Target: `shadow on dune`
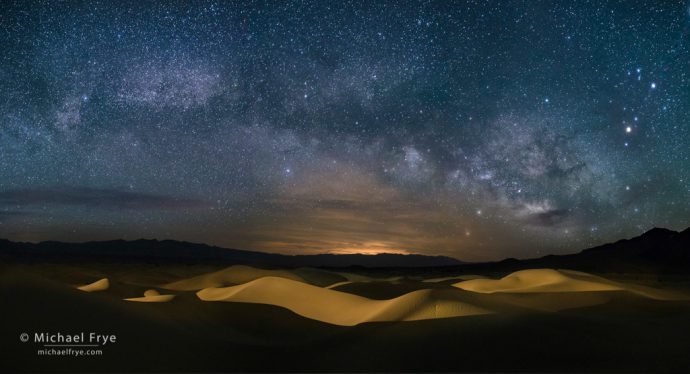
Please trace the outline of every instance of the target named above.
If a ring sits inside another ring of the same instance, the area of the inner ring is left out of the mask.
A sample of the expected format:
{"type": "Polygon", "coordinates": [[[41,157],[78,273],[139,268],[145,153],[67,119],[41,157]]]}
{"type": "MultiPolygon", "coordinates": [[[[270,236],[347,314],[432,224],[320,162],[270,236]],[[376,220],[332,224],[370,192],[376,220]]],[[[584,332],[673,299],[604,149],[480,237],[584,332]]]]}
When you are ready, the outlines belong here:
{"type": "MultiPolygon", "coordinates": [[[[192,292],[180,293],[168,303],[134,303],[122,301],[119,294],[104,292],[86,293],[66,285],[20,271],[4,271],[0,279],[0,299],[5,300],[0,331],[3,356],[12,358],[2,360],[2,372],[145,371],[355,371],[685,371],[690,365],[690,358],[685,352],[690,343],[690,303],[683,301],[658,301],[619,291],[579,294],[582,302],[565,311],[549,312],[549,304],[571,296],[563,293],[488,295],[458,290],[463,299],[488,308],[503,308],[500,314],[418,321],[365,323],[354,327],[335,326],[304,318],[280,307],[245,303],[201,302],[192,292]],[[34,344],[18,342],[20,332],[67,332],[92,331],[117,334],[118,342],[104,349],[104,356],[83,358],[37,357],[34,344]],[[592,303],[593,294],[600,299],[592,303]]],[[[401,284],[391,283],[393,289],[401,284]]]]}

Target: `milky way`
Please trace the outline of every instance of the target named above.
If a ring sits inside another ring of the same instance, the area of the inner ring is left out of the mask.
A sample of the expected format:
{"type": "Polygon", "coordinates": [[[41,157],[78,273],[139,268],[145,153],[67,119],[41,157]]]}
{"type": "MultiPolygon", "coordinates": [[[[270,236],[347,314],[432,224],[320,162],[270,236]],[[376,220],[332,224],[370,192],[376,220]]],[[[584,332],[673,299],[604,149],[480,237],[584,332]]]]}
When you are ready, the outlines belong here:
{"type": "Polygon", "coordinates": [[[2,2],[0,12],[0,237],[25,241],[166,238],[282,253],[415,253],[448,255],[469,261],[567,252],[640,233],[656,225],[678,230],[690,226],[690,4],[684,1],[654,1],[336,2],[196,2],[190,6],[159,2],[2,2]]]}

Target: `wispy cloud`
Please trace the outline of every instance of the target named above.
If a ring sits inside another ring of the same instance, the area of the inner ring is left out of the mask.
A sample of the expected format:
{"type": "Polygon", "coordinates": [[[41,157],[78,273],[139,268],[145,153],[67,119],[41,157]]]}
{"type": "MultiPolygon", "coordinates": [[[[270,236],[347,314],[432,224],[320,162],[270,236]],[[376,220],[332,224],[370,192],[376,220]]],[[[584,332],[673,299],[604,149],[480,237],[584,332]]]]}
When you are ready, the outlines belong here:
{"type": "MultiPolygon", "coordinates": [[[[103,189],[83,187],[55,187],[39,189],[15,189],[0,192],[0,206],[24,206],[49,205],[84,206],[93,208],[139,210],[169,210],[198,208],[207,206],[206,202],[202,200],[176,197],[164,195],[143,193],[113,189],[103,189]]],[[[17,214],[11,212],[4,213],[17,214]]]]}
{"type": "Polygon", "coordinates": [[[515,208],[515,213],[517,217],[529,225],[541,227],[551,227],[560,225],[566,222],[571,216],[571,211],[554,207],[550,201],[544,200],[545,201],[540,201],[522,204],[515,208]]]}
{"type": "Polygon", "coordinates": [[[531,224],[536,226],[547,227],[557,226],[565,222],[570,215],[570,211],[563,209],[553,209],[548,211],[533,214],[526,217],[525,220],[528,224],[531,224]]]}

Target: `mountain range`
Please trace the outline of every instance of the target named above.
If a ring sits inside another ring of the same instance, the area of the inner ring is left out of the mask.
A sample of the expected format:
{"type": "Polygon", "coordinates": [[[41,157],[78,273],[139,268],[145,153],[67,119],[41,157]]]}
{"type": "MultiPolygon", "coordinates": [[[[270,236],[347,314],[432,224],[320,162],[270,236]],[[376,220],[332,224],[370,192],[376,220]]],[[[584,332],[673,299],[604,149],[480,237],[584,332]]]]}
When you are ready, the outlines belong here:
{"type": "Polygon", "coordinates": [[[437,256],[390,254],[365,255],[359,254],[342,254],[288,255],[232,249],[174,240],[152,240],[142,239],[131,241],[120,240],[72,243],[49,241],[37,243],[14,242],[0,238],[0,258],[29,261],[77,262],[81,261],[126,262],[151,262],[197,264],[248,264],[287,267],[349,267],[353,266],[374,267],[428,267],[458,265],[463,263],[451,257],[437,256]]]}
{"type": "Polygon", "coordinates": [[[459,265],[462,271],[473,272],[511,272],[523,269],[538,268],[552,268],[569,269],[597,273],[645,273],[668,274],[690,274],[690,228],[678,232],[663,228],[654,228],[641,235],[630,239],[625,239],[583,250],[577,253],[564,255],[549,255],[538,258],[520,260],[512,258],[496,262],[464,264],[459,265]]]}
{"type": "Polygon", "coordinates": [[[690,274],[690,228],[678,232],[662,228],[654,228],[639,236],[587,249],[575,254],[546,256],[532,259],[507,259],[495,262],[467,263],[447,256],[437,256],[390,254],[364,255],[358,254],[347,254],[287,255],[232,249],[173,240],[147,240],[143,239],[131,241],[119,240],[78,243],[69,243],[50,241],[35,243],[16,242],[0,239],[0,259],[14,261],[86,262],[90,261],[117,262],[183,263],[188,264],[204,263],[219,264],[247,264],[289,267],[350,267],[357,266],[373,268],[384,267],[415,267],[420,268],[443,267],[445,271],[484,272],[509,272],[530,268],[561,268],[600,273],[604,272],[635,273],[649,272],[669,274],[690,274]]]}

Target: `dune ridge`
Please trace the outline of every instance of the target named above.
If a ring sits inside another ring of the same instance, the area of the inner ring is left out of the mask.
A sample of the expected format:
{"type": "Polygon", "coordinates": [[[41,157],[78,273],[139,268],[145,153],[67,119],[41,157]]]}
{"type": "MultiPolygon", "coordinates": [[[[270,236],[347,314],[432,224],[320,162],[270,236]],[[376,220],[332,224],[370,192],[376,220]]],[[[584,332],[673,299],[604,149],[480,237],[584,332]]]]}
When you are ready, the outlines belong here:
{"type": "Polygon", "coordinates": [[[366,322],[385,321],[406,321],[476,315],[492,313],[489,310],[460,301],[447,296],[439,296],[434,290],[418,290],[390,300],[374,300],[359,296],[316,286],[285,278],[269,276],[257,279],[241,285],[221,288],[206,288],[197,292],[199,299],[206,301],[218,301],[269,304],[286,308],[304,317],[336,325],[351,326],[366,322]]]}
{"type": "Polygon", "coordinates": [[[643,286],[611,281],[605,278],[582,272],[570,270],[540,269],[529,269],[512,273],[500,279],[476,279],[456,283],[452,286],[468,291],[487,294],[498,293],[520,293],[591,292],[614,291],[625,291],[649,298],[660,300],[677,300],[686,299],[687,296],[676,292],[661,290],[643,286]]]}
{"type": "Polygon", "coordinates": [[[422,282],[425,283],[438,283],[447,281],[452,280],[464,280],[483,279],[487,279],[486,277],[479,275],[455,275],[457,276],[452,276],[432,278],[423,279],[422,282]]]}
{"type": "Polygon", "coordinates": [[[162,285],[161,288],[178,291],[196,291],[208,288],[224,287],[246,283],[264,277],[278,277],[306,283],[324,286],[347,280],[345,278],[337,274],[315,269],[302,268],[293,270],[272,270],[262,269],[244,265],[234,265],[227,268],[214,272],[193,277],[162,285]]]}
{"type": "Polygon", "coordinates": [[[168,302],[174,299],[175,295],[161,295],[156,289],[150,289],[145,291],[143,297],[128,298],[122,299],[126,301],[139,302],[168,302]]]}
{"type": "Polygon", "coordinates": [[[103,278],[101,279],[96,281],[92,283],[76,287],[80,290],[87,292],[98,292],[107,290],[110,286],[110,282],[108,278],[103,278]]]}

